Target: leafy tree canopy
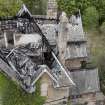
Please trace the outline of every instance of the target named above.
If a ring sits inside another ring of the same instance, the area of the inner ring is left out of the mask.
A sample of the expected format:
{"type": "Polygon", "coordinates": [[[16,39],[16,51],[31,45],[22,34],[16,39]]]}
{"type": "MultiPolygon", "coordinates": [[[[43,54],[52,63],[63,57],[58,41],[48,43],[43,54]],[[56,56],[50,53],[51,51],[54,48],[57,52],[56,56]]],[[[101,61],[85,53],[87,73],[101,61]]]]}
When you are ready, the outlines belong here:
{"type": "Polygon", "coordinates": [[[99,16],[99,24],[101,25],[105,20],[105,0],[57,0],[58,2],[58,4],[59,10],[63,10],[64,11],[69,15],[71,15],[75,10],[80,9],[82,14],[82,16],[85,12],[87,8],[91,7],[95,7],[98,12],[99,16]]]}
{"type": "Polygon", "coordinates": [[[8,16],[13,16],[17,14],[15,13],[17,13],[19,9],[22,4],[21,0],[20,1],[18,0],[0,0],[0,15],[1,17],[8,16]]]}
{"type": "Polygon", "coordinates": [[[23,1],[27,6],[33,15],[34,14],[45,14],[46,12],[46,6],[47,8],[46,4],[47,6],[47,0],[23,0],[23,1]]]}
{"type": "Polygon", "coordinates": [[[98,12],[95,7],[89,7],[84,11],[83,18],[83,22],[85,27],[89,29],[95,29],[98,25],[99,16],[98,12]]]}
{"type": "Polygon", "coordinates": [[[0,0],[0,17],[4,17],[11,16],[17,15],[16,14],[20,8],[23,3],[26,4],[26,5],[33,15],[34,14],[45,14],[46,12],[46,7],[47,1],[45,0],[0,0]]]}

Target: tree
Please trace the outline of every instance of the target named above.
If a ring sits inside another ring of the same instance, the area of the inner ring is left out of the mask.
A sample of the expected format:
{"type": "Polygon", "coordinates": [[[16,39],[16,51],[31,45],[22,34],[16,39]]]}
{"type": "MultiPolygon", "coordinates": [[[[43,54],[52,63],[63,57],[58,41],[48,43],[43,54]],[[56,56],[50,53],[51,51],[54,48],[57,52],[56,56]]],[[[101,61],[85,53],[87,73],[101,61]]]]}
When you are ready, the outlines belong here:
{"type": "Polygon", "coordinates": [[[105,20],[105,0],[99,0],[97,4],[96,3],[96,7],[99,13],[100,18],[99,19],[99,24],[102,25],[102,24],[105,20]]]}
{"type": "Polygon", "coordinates": [[[60,11],[64,11],[69,15],[73,14],[77,9],[76,7],[76,3],[75,0],[58,0],[58,7],[60,11]]]}
{"type": "Polygon", "coordinates": [[[89,7],[84,11],[83,16],[83,23],[85,27],[89,29],[93,29],[97,27],[98,25],[99,16],[98,12],[95,7],[89,7]]]}
{"type": "Polygon", "coordinates": [[[84,11],[84,10],[89,7],[92,6],[92,1],[88,0],[75,0],[76,2],[76,7],[81,10],[82,15],[84,11]]]}
{"type": "Polygon", "coordinates": [[[21,1],[11,0],[0,0],[0,16],[3,17],[12,16],[16,15],[16,14],[21,6],[22,4],[22,2],[21,1]]]}
{"type": "Polygon", "coordinates": [[[37,15],[41,14],[45,14],[46,13],[46,9],[47,5],[46,6],[47,0],[23,0],[23,1],[31,12],[33,14],[37,14],[35,15],[39,14],[37,15]]]}
{"type": "Polygon", "coordinates": [[[46,5],[47,1],[45,0],[0,0],[0,17],[15,16],[17,12],[18,12],[21,7],[23,3],[26,4],[26,5],[33,15],[34,14],[45,14],[46,12],[46,5]]]}
{"type": "Polygon", "coordinates": [[[83,14],[84,10],[90,6],[92,6],[92,1],[90,0],[58,0],[58,5],[59,9],[65,11],[68,15],[74,13],[74,11],[80,9],[83,14]]]}
{"type": "Polygon", "coordinates": [[[58,0],[58,6],[59,10],[63,11],[61,10],[65,11],[68,15],[72,15],[71,14],[75,12],[73,11],[80,9],[83,16],[87,8],[92,7],[94,7],[97,11],[99,15],[98,19],[99,18],[98,22],[99,20],[99,24],[96,24],[100,26],[101,24],[102,26],[102,24],[105,20],[105,0],[58,0]]]}

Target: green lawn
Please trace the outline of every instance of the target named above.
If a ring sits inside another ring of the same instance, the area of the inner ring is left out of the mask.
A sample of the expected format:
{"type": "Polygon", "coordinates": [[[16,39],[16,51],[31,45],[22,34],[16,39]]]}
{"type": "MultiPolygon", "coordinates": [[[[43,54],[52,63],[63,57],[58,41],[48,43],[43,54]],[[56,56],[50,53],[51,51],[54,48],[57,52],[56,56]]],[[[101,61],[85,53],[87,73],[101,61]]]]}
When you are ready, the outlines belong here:
{"type": "Polygon", "coordinates": [[[40,81],[38,81],[36,85],[37,87],[36,92],[32,94],[29,94],[27,93],[18,86],[12,81],[8,79],[2,74],[0,74],[0,93],[2,100],[2,105],[43,105],[43,104],[45,101],[45,97],[41,97],[40,94],[40,81]]]}

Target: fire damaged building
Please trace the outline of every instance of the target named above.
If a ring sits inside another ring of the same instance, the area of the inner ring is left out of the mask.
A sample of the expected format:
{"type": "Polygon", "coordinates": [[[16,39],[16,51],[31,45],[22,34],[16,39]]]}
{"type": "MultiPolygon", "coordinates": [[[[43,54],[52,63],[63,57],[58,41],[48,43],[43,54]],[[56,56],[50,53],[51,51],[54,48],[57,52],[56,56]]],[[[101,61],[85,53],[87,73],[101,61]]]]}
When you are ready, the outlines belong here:
{"type": "Polygon", "coordinates": [[[40,88],[41,96],[46,96],[47,99],[45,105],[54,105],[60,103],[66,104],[67,100],[70,98],[72,105],[75,105],[79,103],[85,105],[83,104],[92,105],[104,105],[104,96],[100,90],[100,86],[98,72],[98,68],[92,68],[86,69],[86,63],[88,58],[87,49],[87,41],[85,35],[83,31],[81,16],[80,11],[75,13],[69,19],[64,11],[57,19],[57,4],[55,0],[48,0],[47,16],[33,16],[24,4],[19,12],[13,17],[1,18],[0,21],[0,71],[6,75],[14,81],[16,81],[19,86],[25,91],[30,94],[35,92],[36,88],[35,83],[40,79],[41,84],[40,88]]]}
{"type": "Polygon", "coordinates": [[[0,64],[1,72],[5,73],[8,76],[14,81],[16,81],[26,92],[31,93],[35,92],[36,89],[35,84],[40,78],[41,82],[41,95],[44,96],[48,97],[49,102],[50,101],[60,98],[68,97],[69,95],[69,86],[75,85],[70,76],[69,73],[59,60],[57,57],[58,53],[57,49],[57,45],[52,45],[45,36],[35,20],[32,16],[28,9],[27,9],[25,5],[22,6],[22,7],[15,17],[10,17],[1,19],[0,24],[1,37],[0,44],[0,64]],[[63,95],[59,95],[60,92],[63,95]]]}

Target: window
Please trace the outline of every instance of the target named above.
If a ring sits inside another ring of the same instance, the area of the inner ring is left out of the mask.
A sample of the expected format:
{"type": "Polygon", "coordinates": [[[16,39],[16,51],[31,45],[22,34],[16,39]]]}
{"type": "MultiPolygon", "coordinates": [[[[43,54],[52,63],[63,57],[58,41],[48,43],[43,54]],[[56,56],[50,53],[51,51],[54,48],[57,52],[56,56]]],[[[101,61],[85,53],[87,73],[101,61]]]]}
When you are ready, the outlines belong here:
{"type": "Polygon", "coordinates": [[[41,96],[47,96],[48,94],[48,84],[46,83],[42,83],[41,86],[41,96]]]}

